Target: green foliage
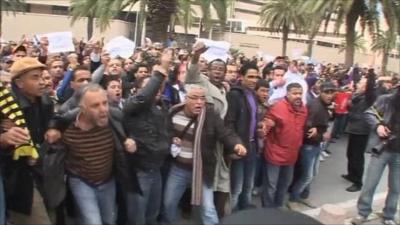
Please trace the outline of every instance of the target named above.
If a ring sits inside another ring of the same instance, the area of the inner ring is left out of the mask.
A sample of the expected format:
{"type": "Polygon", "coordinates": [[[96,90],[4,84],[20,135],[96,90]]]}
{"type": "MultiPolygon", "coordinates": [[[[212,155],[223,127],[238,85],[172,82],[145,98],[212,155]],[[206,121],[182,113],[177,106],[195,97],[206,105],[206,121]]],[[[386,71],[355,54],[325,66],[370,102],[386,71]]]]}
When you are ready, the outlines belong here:
{"type": "MultiPolygon", "coordinates": [[[[354,47],[356,51],[364,52],[368,51],[367,50],[365,46],[366,46],[366,41],[363,37],[363,34],[356,34],[355,40],[354,43],[350,43],[355,46],[354,47]]],[[[348,42],[347,44],[346,41],[342,41],[342,42],[339,48],[339,52],[342,52],[346,50],[348,42]]]]}
{"type": "Polygon", "coordinates": [[[97,24],[102,32],[109,26],[110,20],[114,18],[117,14],[125,8],[134,5],[138,0],[71,0],[71,14],[72,18],[70,23],[73,24],[82,17],[94,17],[98,19],[97,24]]]}
{"type": "Polygon", "coordinates": [[[299,31],[304,28],[305,22],[305,17],[303,13],[298,10],[298,7],[305,1],[301,0],[267,0],[264,5],[261,9],[260,17],[260,21],[259,21],[262,25],[270,28],[276,32],[282,31],[285,26],[292,28],[297,31],[299,31]]]}
{"type": "Polygon", "coordinates": [[[396,47],[396,37],[395,33],[390,31],[391,30],[383,31],[379,30],[377,33],[375,38],[371,46],[371,50],[375,52],[379,52],[384,54],[388,54],[390,51],[396,47]]]}
{"type": "Polygon", "coordinates": [[[6,13],[10,12],[14,13],[18,11],[25,11],[25,0],[1,0],[0,3],[1,11],[5,11],[6,13]]]}

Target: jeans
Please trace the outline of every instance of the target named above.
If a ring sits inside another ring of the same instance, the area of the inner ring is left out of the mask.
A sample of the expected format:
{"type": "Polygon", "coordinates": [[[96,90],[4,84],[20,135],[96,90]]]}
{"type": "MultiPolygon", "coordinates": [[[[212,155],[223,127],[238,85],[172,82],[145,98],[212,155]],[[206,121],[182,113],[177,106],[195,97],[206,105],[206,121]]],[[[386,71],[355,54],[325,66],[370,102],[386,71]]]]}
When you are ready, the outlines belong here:
{"type": "Polygon", "coordinates": [[[301,197],[305,196],[301,194],[305,191],[309,193],[309,189],[308,188],[312,181],[314,177],[318,174],[319,162],[319,157],[321,150],[320,144],[316,146],[312,145],[304,145],[301,150],[299,160],[301,165],[302,171],[300,176],[298,180],[294,183],[291,194],[290,199],[292,201],[298,201],[301,197]]]}
{"type": "Polygon", "coordinates": [[[386,166],[388,166],[389,170],[388,179],[388,194],[386,197],[385,206],[383,210],[384,215],[383,216],[385,219],[394,220],[395,214],[397,210],[397,206],[399,198],[400,186],[400,153],[389,152],[384,150],[379,156],[373,155],[369,164],[364,186],[363,187],[360,197],[359,197],[357,206],[358,208],[358,213],[362,216],[367,217],[372,211],[372,203],[374,194],[381,177],[386,166]]]}
{"type": "Polygon", "coordinates": [[[263,190],[262,197],[263,207],[271,208],[275,208],[282,207],[284,202],[285,196],[287,192],[293,177],[294,165],[282,166],[274,165],[267,161],[264,165],[264,169],[263,190]]]}
{"type": "Polygon", "coordinates": [[[335,138],[340,138],[344,132],[346,126],[348,115],[349,114],[335,114],[335,118],[332,133],[332,137],[335,138]]]}
{"type": "Polygon", "coordinates": [[[347,151],[347,156],[348,162],[347,166],[348,176],[349,178],[355,185],[362,186],[362,181],[364,170],[364,165],[365,157],[364,155],[368,140],[368,135],[362,135],[350,134],[349,137],[347,151]]]}
{"type": "MultiPolygon", "coordinates": [[[[168,176],[164,194],[163,211],[163,220],[164,224],[168,225],[176,223],[178,207],[178,203],[186,189],[191,185],[192,179],[192,171],[187,169],[182,168],[176,165],[172,165],[168,176]]],[[[201,209],[201,217],[203,225],[211,225],[218,224],[219,220],[215,207],[214,202],[214,191],[212,186],[208,186],[203,184],[202,200],[201,209]]]]}
{"type": "Polygon", "coordinates": [[[161,205],[162,187],[161,174],[160,169],[153,169],[147,171],[139,170],[136,172],[139,184],[142,191],[142,194],[134,192],[129,192],[127,195],[127,204],[128,218],[129,224],[137,225],[146,224],[157,224],[157,219],[160,209],[161,205]]]}
{"type": "Polygon", "coordinates": [[[107,225],[115,224],[116,210],[116,192],[115,181],[113,178],[105,183],[95,186],[89,185],[83,181],[79,178],[74,177],[70,177],[69,182],[70,188],[74,197],[77,209],[79,214],[78,219],[80,224],[90,225],[109,224],[107,225]]]}
{"type": "Polygon", "coordinates": [[[257,151],[255,142],[251,144],[248,154],[245,158],[233,161],[231,168],[231,192],[232,196],[231,203],[232,209],[242,209],[247,207],[251,204],[252,200],[252,192],[254,185],[254,181],[256,172],[257,156],[256,158],[257,151]]]}

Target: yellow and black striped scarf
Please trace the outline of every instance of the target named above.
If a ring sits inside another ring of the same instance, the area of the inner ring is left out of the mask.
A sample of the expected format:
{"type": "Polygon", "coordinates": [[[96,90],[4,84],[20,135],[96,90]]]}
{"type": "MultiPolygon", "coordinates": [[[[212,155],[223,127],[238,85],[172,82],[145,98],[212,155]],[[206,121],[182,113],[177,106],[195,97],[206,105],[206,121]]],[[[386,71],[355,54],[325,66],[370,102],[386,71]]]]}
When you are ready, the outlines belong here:
{"type": "MultiPolygon", "coordinates": [[[[25,119],[23,113],[18,104],[13,97],[8,89],[0,83],[0,113],[4,115],[4,117],[10,119],[13,123],[19,127],[27,129],[25,119]]],[[[32,140],[30,138],[29,144],[25,144],[20,146],[17,146],[13,154],[13,159],[18,160],[20,156],[28,156],[36,159],[39,157],[37,149],[35,148],[32,140]]]]}

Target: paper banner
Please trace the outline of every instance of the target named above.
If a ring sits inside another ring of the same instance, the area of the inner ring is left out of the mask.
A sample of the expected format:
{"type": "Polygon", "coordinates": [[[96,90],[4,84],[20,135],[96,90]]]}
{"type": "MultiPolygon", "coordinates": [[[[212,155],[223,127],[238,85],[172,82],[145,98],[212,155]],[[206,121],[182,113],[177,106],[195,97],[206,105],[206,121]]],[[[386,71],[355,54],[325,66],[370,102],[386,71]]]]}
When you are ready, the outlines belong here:
{"type": "Polygon", "coordinates": [[[114,38],[108,42],[105,46],[105,48],[109,53],[112,59],[113,58],[120,57],[124,58],[128,58],[132,56],[134,52],[135,47],[135,43],[129,39],[123,36],[119,36],[115,38],[114,38]]]}

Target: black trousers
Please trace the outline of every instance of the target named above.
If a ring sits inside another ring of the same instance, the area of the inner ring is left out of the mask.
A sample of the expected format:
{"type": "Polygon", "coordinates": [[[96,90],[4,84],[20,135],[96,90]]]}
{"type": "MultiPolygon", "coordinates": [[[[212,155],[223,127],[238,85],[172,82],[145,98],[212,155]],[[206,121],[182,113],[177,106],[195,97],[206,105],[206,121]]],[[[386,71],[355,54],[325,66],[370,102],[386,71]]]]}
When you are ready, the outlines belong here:
{"type": "Polygon", "coordinates": [[[364,155],[366,147],[368,140],[368,135],[364,135],[350,134],[349,136],[347,149],[347,153],[348,165],[347,163],[348,175],[349,179],[356,185],[362,186],[362,181],[364,169],[364,163],[365,159],[364,155]]]}

